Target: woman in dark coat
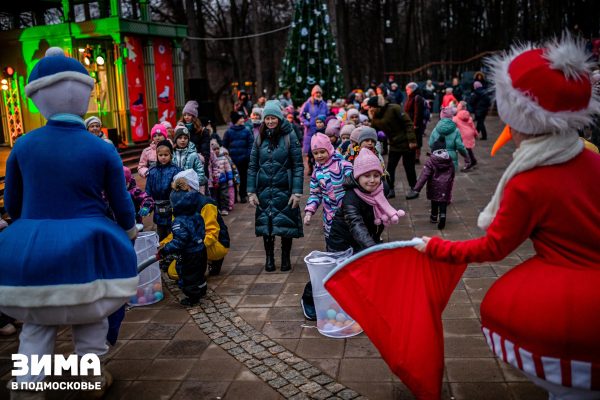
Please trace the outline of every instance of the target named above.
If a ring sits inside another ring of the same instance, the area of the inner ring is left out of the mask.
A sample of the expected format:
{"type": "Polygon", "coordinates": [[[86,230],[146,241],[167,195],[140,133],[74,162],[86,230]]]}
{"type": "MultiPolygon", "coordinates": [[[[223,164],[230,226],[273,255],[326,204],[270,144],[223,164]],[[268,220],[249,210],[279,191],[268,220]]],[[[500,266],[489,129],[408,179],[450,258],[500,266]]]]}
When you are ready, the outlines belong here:
{"type": "Polygon", "coordinates": [[[491,104],[490,98],[481,82],[475,81],[473,85],[474,90],[469,100],[469,105],[473,111],[475,118],[477,131],[481,134],[481,140],[487,140],[487,131],[484,122],[491,104]]]}
{"type": "Polygon", "coordinates": [[[255,219],[255,232],[257,236],[263,236],[266,253],[265,271],[271,272],[275,270],[274,255],[275,236],[282,236],[282,258],[281,271],[287,271],[291,269],[290,253],[293,238],[303,237],[302,220],[299,207],[300,198],[303,192],[303,176],[304,170],[301,145],[290,123],[284,119],[278,100],[273,100],[266,103],[263,114],[264,121],[260,128],[260,132],[252,149],[248,173],[248,192],[250,204],[257,207],[255,219]]]}

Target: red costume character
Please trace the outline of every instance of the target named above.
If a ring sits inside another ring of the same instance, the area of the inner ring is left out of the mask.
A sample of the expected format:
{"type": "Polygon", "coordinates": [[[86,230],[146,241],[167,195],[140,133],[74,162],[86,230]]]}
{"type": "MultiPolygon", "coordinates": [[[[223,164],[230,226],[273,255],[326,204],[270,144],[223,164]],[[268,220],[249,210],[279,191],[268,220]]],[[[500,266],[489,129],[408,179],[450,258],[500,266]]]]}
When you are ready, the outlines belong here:
{"type": "MultiPolygon", "coordinates": [[[[536,49],[530,45],[515,47],[508,53],[490,60],[499,116],[507,125],[491,154],[512,138],[517,148],[489,203],[479,217],[478,225],[487,232],[482,238],[454,242],[437,238],[423,238],[424,244],[416,246],[434,261],[460,264],[502,260],[527,239],[532,240],[536,254],[498,279],[488,291],[481,305],[482,329],[489,346],[498,357],[523,371],[532,381],[550,392],[550,399],[600,399],[600,206],[600,156],[584,149],[576,130],[590,123],[594,114],[600,113],[600,101],[593,92],[590,79],[591,67],[583,45],[567,36],[536,49]]],[[[420,391],[419,385],[409,386],[419,399],[439,397],[439,393],[420,391]]],[[[326,285],[339,295],[344,289],[336,286],[336,275],[331,275],[326,285]]],[[[369,322],[356,319],[368,334],[369,322]]],[[[443,287],[431,285],[430,298],[443,287]]],[[[402,365],[401,373],[411,372],[411,365],[402,365]]],[[[397,261],[395,267],[414,268],[397,261]]],[[[339,304],[354,317],[344,301],[339,304]]]]}

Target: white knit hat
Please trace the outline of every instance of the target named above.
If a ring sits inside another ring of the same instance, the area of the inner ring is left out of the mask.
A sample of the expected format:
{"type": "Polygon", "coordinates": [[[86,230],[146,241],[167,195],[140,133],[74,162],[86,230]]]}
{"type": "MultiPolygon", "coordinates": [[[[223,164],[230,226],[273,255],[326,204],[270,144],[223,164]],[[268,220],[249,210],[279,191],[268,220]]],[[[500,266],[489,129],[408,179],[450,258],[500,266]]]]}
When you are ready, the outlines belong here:
{"type": "Polygon", "coordinates": [[[196,191],[199,191],[199,181],[198,174],[192,169],[187,169],[185,170],[180,172],[175,175],[173,179],[173,182],[180,178],[183,178],[190,187],[196,191]]]}

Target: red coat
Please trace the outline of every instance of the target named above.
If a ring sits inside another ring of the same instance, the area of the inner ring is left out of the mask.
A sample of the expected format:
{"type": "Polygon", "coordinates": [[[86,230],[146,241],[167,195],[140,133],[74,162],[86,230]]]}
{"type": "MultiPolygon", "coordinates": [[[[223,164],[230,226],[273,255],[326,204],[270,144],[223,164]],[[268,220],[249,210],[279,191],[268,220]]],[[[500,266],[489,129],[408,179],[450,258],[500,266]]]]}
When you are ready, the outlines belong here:
{"type": "Polygon", "coordinates": [[[502,260],[528,238],[532,240],[536,254],[499,278],[489,290],[481,305],[481,315],[483,330],[489,345],[499,357],[524,371],[557,384],[595,390],[600,390],[600,206],[600,156],[586,150],[565,164],[536,168],[517,175],[506,184],[499,210],[484,237],[456,243],[433,237],[427,247],[427,254],[436,259],[466,263],[502,260]]]}

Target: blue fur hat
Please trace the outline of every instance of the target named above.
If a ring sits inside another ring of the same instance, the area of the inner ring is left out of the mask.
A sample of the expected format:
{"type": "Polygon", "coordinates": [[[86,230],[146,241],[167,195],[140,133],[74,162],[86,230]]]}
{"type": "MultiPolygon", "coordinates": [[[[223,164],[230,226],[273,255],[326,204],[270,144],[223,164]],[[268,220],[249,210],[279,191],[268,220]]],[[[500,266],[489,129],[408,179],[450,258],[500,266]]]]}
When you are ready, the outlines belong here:
{"type": "Polygon", "coordinates": [[[31,98],[43,115],[47,118],[59,113],[67,113],[82,116],[86,113],[90,95],[95,83],[83,65],[75,59],[66,56],[61,48],[51,47],[46,52],[45,56],[35,65],[29,77],[28,84],[25,88],[26,95],[31,98]]]}

